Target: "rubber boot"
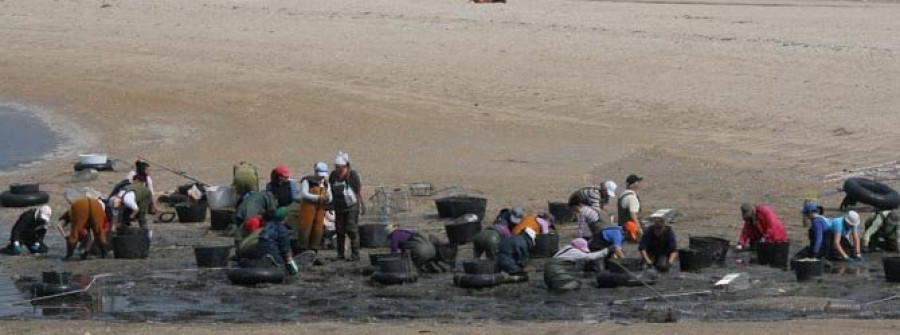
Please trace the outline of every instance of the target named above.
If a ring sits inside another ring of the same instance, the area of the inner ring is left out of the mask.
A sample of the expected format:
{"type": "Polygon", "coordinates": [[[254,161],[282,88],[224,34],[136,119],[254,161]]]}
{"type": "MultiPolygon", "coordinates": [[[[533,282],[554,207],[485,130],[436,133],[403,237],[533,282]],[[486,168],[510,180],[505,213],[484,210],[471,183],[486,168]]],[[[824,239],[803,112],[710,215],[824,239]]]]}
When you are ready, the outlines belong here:
{"type": "Polygon", "coordinates": [[[352,261],[360,261],[360,256],[359,249],[357,248],[351,248],[351,256],[349,260],[352,261]]]}
{"type": "Polygon", "coordinates": [[[99,246],[100,252],[100,257],[103,259],[107,258],[107,254],[108,250],[107,250],[106,246],[102,245],[99,246]]]}
{"type": "Polygon", "coordinates": [[[67,243],[67,252],[64,258],[68,259],[72,257],[73,257],[74,252],[76,247],[75,245],[68,245],[67,243]]]}

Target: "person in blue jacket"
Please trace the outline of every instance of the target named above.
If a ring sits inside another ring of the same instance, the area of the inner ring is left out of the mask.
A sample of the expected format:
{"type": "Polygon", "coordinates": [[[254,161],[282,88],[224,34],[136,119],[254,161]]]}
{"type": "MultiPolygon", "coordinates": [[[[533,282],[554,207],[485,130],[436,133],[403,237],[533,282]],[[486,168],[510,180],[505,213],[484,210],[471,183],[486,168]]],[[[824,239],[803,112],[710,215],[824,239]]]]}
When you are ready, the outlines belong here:
{"type": "Polygon", "coordinates": [[[816,258],[820,259],[824,258],[830,248],[830,240],[826,238],[827,231],[829,230],[831,225],[829,219],[819,213],[818,203],[811,201],[807,201],[802,208],[801,212],[810,222],[808,233],[809,239],[809,245],[803,249],[794,256],[795,259],[804,258],[816,258]]]}

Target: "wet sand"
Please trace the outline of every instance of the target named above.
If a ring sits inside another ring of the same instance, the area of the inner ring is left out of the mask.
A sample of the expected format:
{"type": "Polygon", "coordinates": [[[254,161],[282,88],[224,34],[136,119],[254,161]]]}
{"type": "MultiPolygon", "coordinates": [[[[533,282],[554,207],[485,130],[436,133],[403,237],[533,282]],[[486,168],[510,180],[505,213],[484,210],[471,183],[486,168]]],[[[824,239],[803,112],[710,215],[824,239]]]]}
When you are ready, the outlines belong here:
{"type": "MultiPolygon", "coordinates": [[[[367,187],[429,180],[439,188],[454,185],[489,198],[490,210],[523,203],[529,211],[545,210],[547,200],[561,200],[578,186],[637,173],[647,175],[642,195],[646,208],[677,207],[686,214],[677,227],[683,244],[690,233],[738,238],[737,208],[742,201],[773,202],[798,246],[806,241],[795,210],[804,194],[839,186],[818,181],[825,174],[895,159],[899,129],[885,125],[898,124],[900,29],[900,6],[887,3],[824,1],[730,1],[673,4],[590,1],[518,1],[505,5],[474,5],[460,0],[431,3],[391,0],[327,2],[299,1],[157,1],[150,3],[75,1],[64,2],[7,0],[0,3],[0,38],[5,46],[0,56],[0,99],[49,109],[64,125],[85,134],[69,156],[0,177],[0,183],[35,181],[53,194],[52,205],[61,212],[65,187],[86,186],[107,190],[124,175],[115,172],[89,184],[70,184],[70,169],[78,152],[103,152],[131,162],[138,154],[171,165],[213,184],[228,183],[231,164],[244,159],[258,164],[265,171],[279,162],[291,165],[299,177],[317,160],[329,161],[339,149],[349,152],[367,187]]],[[[99,261],[54,264],[78,272],[99,273],[111,267],[138,274],[146,264],[99,261]]],[[[3,273],[38,275],[48,262],[2,260],[3,273]]],[[[191,264],[189,249],[176,249],[151,262],[191,264]]],[[[186,181],[156,169],[155,180],[159,189],[170,189],[186,181]]],[[[0,237],[5,235],[20,210],[0,209],[0,237]]],[[[51,236],[52,257],[61,256],[61,237],[51,236]]],[[[836,206],[840,196],[820,199],[827,206],[836,206]]]]}

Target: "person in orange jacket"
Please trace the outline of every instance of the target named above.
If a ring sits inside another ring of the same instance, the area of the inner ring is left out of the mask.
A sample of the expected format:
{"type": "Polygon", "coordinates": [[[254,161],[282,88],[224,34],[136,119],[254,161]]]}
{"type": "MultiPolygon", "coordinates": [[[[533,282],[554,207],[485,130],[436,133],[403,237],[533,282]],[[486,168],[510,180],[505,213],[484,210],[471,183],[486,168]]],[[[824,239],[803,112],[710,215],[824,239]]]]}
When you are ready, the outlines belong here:
{"type": "Polygon", "coordinates": [[[530,228],[538,234],[550,234],[554,219],[552,215],[548,213],[542,213],[540,214],[530,214],[524,215],[520,222],[514,226],[511,232],[512,235],[518,235],[528,228],[530,228]]]}

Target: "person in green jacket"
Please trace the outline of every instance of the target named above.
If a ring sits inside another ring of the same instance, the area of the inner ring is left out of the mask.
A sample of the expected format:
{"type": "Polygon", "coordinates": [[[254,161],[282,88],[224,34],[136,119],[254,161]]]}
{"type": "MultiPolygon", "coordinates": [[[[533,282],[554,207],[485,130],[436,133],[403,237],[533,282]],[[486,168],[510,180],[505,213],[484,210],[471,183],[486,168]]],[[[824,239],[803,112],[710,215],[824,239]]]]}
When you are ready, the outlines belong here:
{"type": "Polygon", "coordinates": [[[113,201],[113,208],[119,208],[119,226],[131,226],[132,222],[137,221],[142,229],[148,229],[146,217],[152,206],[153,201],[151,192],[146,186],[146,176],[137,173],[132,179],[132,183],[121,191],[113,201]]]}
{"type": "Polygon", "coordinates": [[[894,210],[884,210],[878,211],[869,219],[865,223],[866,230],[861,239],[861,244],[864,250],[871,250],[877,248],[888,251],[900,252],[900,221],[900,210],[896,209],[894,210]]]}
{"type": "Polygon", "coordinates": [[[235,231],[234,229],[236,247],[240,247],[242,241],[246,234],[242,226],[246,219],[255,216],[264,214],[268,212],[273,213],[278,209],[277,205],[278,203],[273,194],[266,191],[250,191],[245,193],[235,211],[235,231]]]}

